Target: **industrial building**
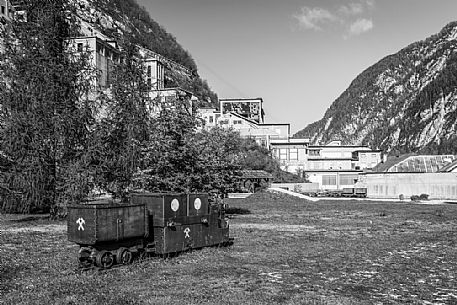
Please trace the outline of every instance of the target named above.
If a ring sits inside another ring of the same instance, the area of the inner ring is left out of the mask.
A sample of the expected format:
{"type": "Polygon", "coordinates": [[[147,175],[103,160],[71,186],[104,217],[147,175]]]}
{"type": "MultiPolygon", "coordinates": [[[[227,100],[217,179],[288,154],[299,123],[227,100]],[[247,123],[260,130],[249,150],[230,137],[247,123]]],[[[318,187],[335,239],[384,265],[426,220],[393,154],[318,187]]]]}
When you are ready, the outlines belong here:
{"type": "Polygon", "coordinates": [[[259,97],[260,98],[236,99],[220,99],[220,110],[221,114],[235,113],[245,118],[258,124],[263,124],[264,120],[263,99],[259,97]]]}
{"type": "MultiPolygon", "coordinates": [[[[184,98],[189,104],[189,110],[192,110],[192,104],[197,102],[198,100],[192,93],[181,88],[174,87],[172,88],[166,88],[165,83],[165,66],[172,67],[177,66],[182,73],[191,72],[182,70],[179,64],[172,64],[171,61],[163,59],[164,57],[142,47],[139,52],[145,66],[145,79],[149,87],[149,102],[148,107],[151,115],[158,113],[161,108],[178,98],[184,98]]],[[[94,96],[99,92],[109,92],[112,81],[112,75],[115,65],[119,63],[120,59],[121,51],[116,42],[111,40],[106,40],[97,36],[83,36],[69,39],[69,50],[77,54],[84,52],[88,53],[91,66],[96,70],[97,75],[93,82],[94,96]]]]}
{"type": "MultiPolygon", "coordinates": [[[[241,137],[254,139],[259,145],[270,149],[272,141],[279,140],[287,140],[290,136],[290,124],[273,124],[263,123],[264,115],[258,117],[258,113],[263,113],[261,105],[261,98],[257,99],[250,99],[249,101],[256,100],[258,104],[255,106],[249,106],[245,107],[246,113],[239,107],[237,111],[231,112],[218,111],[216,108],[202,108],[198,110],[199,116],[202,122],[202,128],[211,128],[217,126],[224,128],[230,128],[239,132],[241,137]],[[250,119],[249,116],[260,118],[261,123],[259,123],[257,119],[250,119]],[[253,115],[252,109],[255,109],[256,115],[253,115]]],[[[231,101],[241,101],[239,100],[229,100],[231,101]]],[[[224,109],[229,109],[227,105],[224,109]]],[[[231,102],[224,102],[227,103],[231,104],[231,102]]],[[[223,101],[229,101],[227,100],[220,100],[223,101]]]]}
{"type": "Polygon", "coordinates": [[[278,159],[283,170],[301,175],[306,175],[309,181],[314,183],[318,183],[320,189],[335,190],[354,186],[358,179],[359,174],[376,166],[381,160],[381,151],[372,149],[366,146],[352,145],[342,145],[342,141],[333,141],[325,145],[310,145],[309,139],[289,139],[285,141],[271,141],[272,155],[278,159]]]}
{"type": "Polygon", "coordinates": [[[427,194],[430,199],[457,199],[457,163],[455,155],[404,155],[391,157],[381,163],[370,172],[363,173],[359,175],[359,179],[356,186],[367,188],[367,196],[371,198],[379,198],[398,199],[401,197],[408,200],[411,196],[416,195],[427,194]]]}

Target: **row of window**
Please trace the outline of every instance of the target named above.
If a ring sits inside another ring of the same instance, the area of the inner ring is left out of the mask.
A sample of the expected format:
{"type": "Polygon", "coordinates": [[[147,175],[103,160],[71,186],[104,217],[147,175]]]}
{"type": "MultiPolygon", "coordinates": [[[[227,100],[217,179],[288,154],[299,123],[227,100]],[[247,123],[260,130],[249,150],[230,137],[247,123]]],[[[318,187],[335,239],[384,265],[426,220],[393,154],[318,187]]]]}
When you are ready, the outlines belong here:
{"type": "MultiPolygon", "coordinates": [[[[229,120],[227,119],[223,119],[225,120],[220,120],[219,123],[221,125],[227,125],[229,124],[229,120]]],[[[233,120],[232,123],[234,125],[238,125],[242,124],[242,120],[233,120]]],[[[213,116],[210,116],[209,119],[209,123],[213,123],[214,121],[213,116]]]]}
{"type": "Polygon", "coordinates": [[[352,167],[354,166],[353,165],[350,160],[344,161],[314,161],[310,160],[309,165],[309,169],[314,170],[339,170],[344,169],[342,170],[347,170],[356,169],[352,167]]]}
{"type": "MultiPolygon", "coordinates": [[[[358,175],[350,174],[343,174],[339,175],[339,185],[342,186],[349,185],[353,185],[357,182],[358,178],[358,175]]],[[[322,178],[322,185],[327,186],[338,186],[337,182],[338,176],[336,175],[323,175],[322,178]]]]}
{"type": "Polygon", "coordinates": [[[298,149],[290,148],[288,149],[278,149],[278,155],[280,160],[291,160],[293,161],[298,160],[298,149]]]}
{"type": "MultiPolygon", "coordinates": [[[[455,198],[457,195],[457,186],[455,185],[427,184],[429,185],[423,185],[423,187],[416,186],[412,189],[421,189],[416,191],[417,194],[422,193],[428,194],[431,196],[438,197],[455,198]]],[[[398,193],[402,191],[397,189],[397,185],[382,184],[376,185],[368,185],[368,191],[374,195],[387,196],[398,196],[398,193]]]]}

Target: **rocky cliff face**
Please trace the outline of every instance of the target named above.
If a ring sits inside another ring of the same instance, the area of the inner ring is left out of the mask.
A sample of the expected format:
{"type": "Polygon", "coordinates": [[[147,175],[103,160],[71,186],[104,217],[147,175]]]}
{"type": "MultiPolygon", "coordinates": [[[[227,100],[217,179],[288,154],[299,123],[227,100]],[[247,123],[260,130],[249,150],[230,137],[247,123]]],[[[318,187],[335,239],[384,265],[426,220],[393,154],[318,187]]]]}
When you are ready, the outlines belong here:
{"type": "Polygon", "coordinates": [[[81,34],[87,36],[96,36],[111,40],[116,40],[128,35],[133,42],[138,45],[154,52],[162,56],[166,68],[165,75],[169,87],[173,87],[177,86],[190,91],[196,95],[202,101],[210,101],[211,104],[218,105],[217,96],[209,87],[206,81],[202,80],[198,75],[196,63],[191,56],[176,40],[174,36],[166,31],[163,27],[153,20],[145,10],[137,4],[135,0],[70,0],[76,7],[76,19],[80,26],[81,34]]]}
{"type": "Polygon", "coordinates": [[[321,120],[311,124],[297,133],[294,137],[309,137],[312,142],[327,142],[333,139],[340,139],[346,144],[367,144],[374,148],[387,151],[414,152],[418,151],[438,153],[457,153],[456,123],[457,115],[457,21],[448,25],[439,33],[423,41],[414,43],[395,54],[386,57],[360,74],[331,106],[321,120]]]}

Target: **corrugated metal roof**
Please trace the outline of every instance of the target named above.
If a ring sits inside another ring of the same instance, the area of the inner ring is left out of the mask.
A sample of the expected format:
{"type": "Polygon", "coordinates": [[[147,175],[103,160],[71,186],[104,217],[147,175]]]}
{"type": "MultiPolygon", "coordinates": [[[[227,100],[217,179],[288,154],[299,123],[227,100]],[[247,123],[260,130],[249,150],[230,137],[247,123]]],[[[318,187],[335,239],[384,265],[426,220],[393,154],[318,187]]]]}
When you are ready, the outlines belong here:
{"type": "Polygon", "coordinates": [[[405,155],[388,157],[386,161],[380,163],[373,168],[373,172],[388,172],[390,168],[412,156],[412,154],[407,154],[405,155]]]}
{"type": "Polygon", "coordinates": [[[441,168],[440,168],[439,172],[452,172],[456,167],[457,169],[457,160],[454,160],[454,161],[446,165],[441,168]]]}
{"type": "Polygon", "coordinates": [[[432,173],[439,172],[442,168],[455,160],[455,156],[451,155],[416,155],[409,154],[396,157],[388,158],[386,162],[378,164],[373,170],[373,172],[409,172],[432,173]]]}

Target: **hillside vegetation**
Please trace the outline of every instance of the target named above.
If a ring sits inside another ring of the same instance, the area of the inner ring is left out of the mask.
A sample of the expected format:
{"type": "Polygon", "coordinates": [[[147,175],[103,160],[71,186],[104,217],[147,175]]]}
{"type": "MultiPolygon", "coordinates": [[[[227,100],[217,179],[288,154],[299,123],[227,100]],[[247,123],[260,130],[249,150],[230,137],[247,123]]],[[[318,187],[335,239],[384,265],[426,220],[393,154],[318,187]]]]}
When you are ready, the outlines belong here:
{"type": "Polygon", "coordinates": [[[444,27],[441,32],[422,41],[414,43],[395,54],[387,56],[361,73],[329,108],[322,119],[309,125],[297,133],[294,137],[310,137],[313,143],[324,143],[334,139],[340,139],[346,144],[365,144],[377,149],[388,151],[407,152],[457,153],[456,121],[457,115],[457,22],[453,22],[444,27]]]}
{"type": "MultiPolygon", "coordinates": [[[[149,13],[134,0],[83,0],[81,1],[76,1],[77,10],[76,12],[81,22],[90,27],[95,32],[99,32],[113,39],[120,39],[127,34],[130,37],[131,41],[139,46],[144,47],[161,55],[183,66],[189,70],[188,75],[183,75],[169,68],[166,72],[167,83],[169,87],[179,86],[194,93],[204,103],[209,102],[214,106],[218,105],[217,100],[217,96],[210,88],[207,82],[198,75],[198,69],[194,60],[190,54],[177,42],[176,38],[150,17],[149,13]]],[[[92,34],[87,32],[83,34],[92,34]]]]}
{"type": "MultiPolygon", "coordinates": [[[[136,44],[131,41],[132,35],[127,35],[119,40],[121,61],[112,66],[109,94],[94,94],[94,80],[97,75],[90,62],[91,53],[82,51],[75,55],[67,46],[68,38],[78,35],[81,28],[88,26],[68,21],[74,6],[68,0],[27,0],[28,22],[13,20],[4,37],[4,50],[0,55],[0,212],[6,212],[63,214],[65,205],[79,202],[100,194],[100,190],[125,200],[131,190],[182,192],[213,192],[225,194],[234,190],[238,183],[236,173],[243,169],[264,169],[277,174],[283,180],[278,162],[272,159],[268,150],[263,149],[250,139],[242,139],[238,132],[219,128],[197,131],[198,119],[195,111],[190,111],[188,100],[183,96],[170,100],[155,113],[149,109],[158,101],[148,99],[146,94],[150,89],[145,76],[144,61],[136,44]]],[[[108,28],[113,26],[113,20],[104,15],[98,17],[108,28]]]]}

